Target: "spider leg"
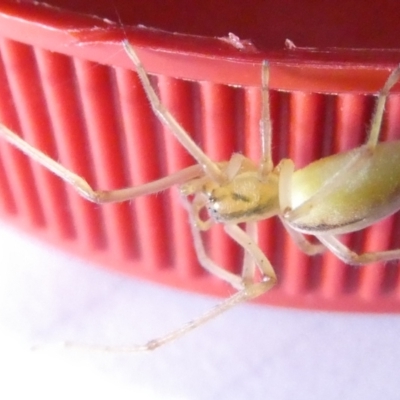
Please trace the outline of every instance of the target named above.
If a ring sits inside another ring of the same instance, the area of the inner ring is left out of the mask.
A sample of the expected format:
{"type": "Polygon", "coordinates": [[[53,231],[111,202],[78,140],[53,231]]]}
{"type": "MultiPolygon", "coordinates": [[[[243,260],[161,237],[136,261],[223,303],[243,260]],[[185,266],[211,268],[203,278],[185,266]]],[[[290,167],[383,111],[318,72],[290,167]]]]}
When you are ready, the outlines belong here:
{"type": "MultiPolygon", "coordinates": [[[[276,281],[276,275],[271,265],[261,250],[251,236],[252,233],[248,234],[236,225],[226,225],[225,230],[235,241],[241,245],[248,254],[249,258],[245,259],[244,264],[251,262],[256,264],[261,270],[263,277],[262,281],[255,281],[254,276],[244,276],[242,289],[223,301],[207,312],[199,317],[187,323],[180,328],[158,338],[149,341],[143,345],[121,346],[81,345],[73,343],[66,343],[65,346],[78,349],[111,352],[125,352],[123,353],[150,351],[162,346],[175,340],[198,327],[202,325],[239,304],[257,297],[265,293],[275,285],[276,281]]],[[[243,267],[245,275],[253,270],[247,266],[243,267]]]]}
{"type": "Polygon", "coordinates": [[[359,254],[352,251],[339,240],[335,236],[323,235],[316,235],[317,237],[330,251],[347,264],[352,265],[364,265],[370,263],[382,261],[387,261],[396,260],[400,259],[400,249],[389,250],[383,251],[367,252],[359,254]]]}
{"type": "MultiPolygon", "coordinates": [[[[228,235],[240,245],[251,258],[253,262],[257,265],[262,275],[265,282],[269,283],[267,290],[275,284],[277,280],[275,272],[271,264],[261,249],[253,238],[251,233],[247,233],[236,224],[225,224],[224,229],[228,235]]],[[[246,272],[244,272],[244,282],[247,287],[247,289],[251,294],[253,285],[256,293],[258,291],[256,282],[254,284],[254,276],[246,276],[246,272]],[[251,280],[251,284],[247,282],[251,280]]],[[[253,223],[247,223],[248,227],[250,228],[250,232],[254,232],[253,223]]],[[[253,297],[259,296],[258,294],[253,297]]]]}
{"type": "Polygon", "coordinates": [[[262,66],[262,76],[261,97],[262,105],[260,125],[261,146],[262,150],[262,156],[260,166],[260,174],[265,177],[273,169],[272,152],[272,126],[270,112],[269,87],[268,89],[269,81],[269,65],[267,61],[263,61],[262,66]]]}
{"type": "Polygon", "coordinates": [[[172,186],[197,177],[203,172],[199,165],[195,165],[182,170],[161,179],[138,186],[107,191],[99,190],[95,190],[89,185],[85,179],[69,170],[59,163],[31,145],[4,125],[0,124],[0,137],[2,137],[14,146],[52,172],[63,180],[68,183],[82,196],[88,200],[95,203],[102,203],[121,202],[133,199],[139,196],[147,195],[162,191],[172,186]]]}
{"type": "Polygon", "coordinates": [[[291,237],[295,243],[300,249],[302,251],[306,254],[311,256],[323,253],[327,249],[324,245],[320,243],[313,243],[308,240],[305,235],[293,229],[281,216],[280,219],[284,227],[291,237]]]}
{"type": "Polygon", "coordinates": [[[292,160],[288,159],[283,159],[280,163],[278,167],[280,168],[279,179],[279,198],[280,211],[283,215],[292,209],[292,179],[294,171],[294,164],[292,160]]]}
{"type": "MultiPolygon", "coordinates": [[[[239,290],[243,289],[243,285],[242,278],[239,276],[226,270],[217,264],[207,255],[202,238],[201,233],[198,227],[198,218],[197,214],[198,210],[190,203],[186,197],[182,197],[182,201],[184,206],[188,213],[193,240],[194,245],[198,260],[202,267],[210,273],[228,283],[235,288],[239,290]]],[[[208,223],[204,226],[205,230],[210,228],[212,224],[208,223]]]]}
{"type": "Polygon", "coordinates": [[[202,167],[207,175],[216,182],[223,182],[226,178],[216,163],[211,160],[198,146],[192,139],[186,131],[165,107],[156,93],[142,64],[134,49],[127,40],[123,40],[123,46],[127,54],[135,66],[147,97],[154,112],[162,123],[163,123],[167,126],[182,145],[196,160],[202,167]]]}
{"type": "Polygon", "coordinates": [[[383,115],[388,96],[390,91],[400,78],[400,64],[389,76],[384,86],[379,93],[376,103],[374,113],[372,118],[370,130],[367,142],[367,145],[373,148],[378,144],[379,138],[381,130],[383,115]]]}
{"type": "Polygon", "coordinates": [[[117,346],[76,344],[68,342],[64,343],[64,347],[66,347],[81,350],[108,352],[119,352],[124,353],[149,351],[154,350],[162,346],[175,340],[232,308],[238,304],[242,303],[263,293],[268,289],[268,282],[262,282],[252,285],[250,292],[247,287],[239,291],[230,297],[218,304],[210,310],[199,317],[190,321],[181,327],[165,335],[149,341],[145,344],[139,345],[117,346]]]}

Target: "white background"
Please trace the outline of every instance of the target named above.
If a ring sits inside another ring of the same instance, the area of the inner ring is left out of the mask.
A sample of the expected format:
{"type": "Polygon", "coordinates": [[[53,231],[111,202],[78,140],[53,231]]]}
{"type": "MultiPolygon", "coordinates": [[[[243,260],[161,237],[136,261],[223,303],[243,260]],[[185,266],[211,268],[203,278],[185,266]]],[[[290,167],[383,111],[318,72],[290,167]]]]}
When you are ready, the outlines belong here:
{"type": "Polygon", "coordinates": [[[114,344],[140,343],[163,333],[202,313],[216,303],[217,299],[178,291],[111,273],[37,241],[5,225],[0,225],[1,257],[0,280],[0,399],[38,398],[43,399],[248,399],[294,400],[333,399],[400,399],[400,317],[396,315],[341,314],[290,310],[249,304],[240,306],[187,336],[152,353],[140,354],[115,354],[80,351],[49,346],[67,339],[78,342],[114,344]],[[32,351],[32,345],[45,345],[40,350],[32,351]]]}

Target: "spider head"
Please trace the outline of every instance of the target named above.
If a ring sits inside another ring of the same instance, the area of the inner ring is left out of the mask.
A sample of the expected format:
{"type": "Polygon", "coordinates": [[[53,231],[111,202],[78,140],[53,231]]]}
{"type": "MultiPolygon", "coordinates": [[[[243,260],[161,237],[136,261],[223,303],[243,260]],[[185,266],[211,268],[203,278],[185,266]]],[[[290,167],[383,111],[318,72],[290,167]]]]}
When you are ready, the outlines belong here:
{"type": "Polygon", "coordinates": [[[216,222],[224,223],[230,222],[235,223],[255,221],[271,217],[279,213],[278,182],[278,178],[274,173],[270,173],[267,177],[261,180],[258,170],[252,170],[250,171],[241,171],[228,182],[221,184],[211,181],[206,182],[203,186],[202,191],[207,200],[206,207],[211,218],[216,222]]]}
{"type": "Polygon", "coordinates": [[[260,169],[249,159],[239,154],[234,154],[229,162],[224,162],[218,164],[225,178],[222,182],[218,182],[205,175],[187,182],[180,187],[181,193],[185,196],[195,195],[192,205],[197,225],[201,226],[202,224],[199,214],[202,209],[206,208],[211,220],[218,223],[237,223],[253,221],[269,218],[279,213],[279,203],[278,190],[279,172],[275,169],[265,176],[261,176],[260,169]]]}

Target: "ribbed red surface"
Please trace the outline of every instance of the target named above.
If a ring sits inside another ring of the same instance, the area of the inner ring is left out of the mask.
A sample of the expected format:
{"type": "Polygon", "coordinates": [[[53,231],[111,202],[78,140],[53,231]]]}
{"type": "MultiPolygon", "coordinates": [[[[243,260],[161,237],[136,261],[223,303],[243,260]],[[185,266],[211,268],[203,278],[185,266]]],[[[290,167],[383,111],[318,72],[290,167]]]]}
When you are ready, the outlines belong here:
{"type": "MultiPolygon", "coordinates": [[[[79,57],[70,57],[59,53],[1,38],[0,43],[0,121],[23,136],[26,140],[86,179],[97,189],[112,189],[148,182],[192,164],[193,160],[158,121],[151,110],[135,73],[125,68],[101,65],[79,57]]],[[[95,205],[84,200],[62,181],[5,143],[0,141],[0,212],[2,217],[57,245],[119,271],[191,290],[224,295],[231,291],[226,285],[207,275],[197,263],[187,218],[175,188],[156,196],[150,196],[121,204],[95,205]]],[[[300,252],[285,233],[276,219],[259,223],[261,246],[276,267],[280,285],[260,300],[268,303],[299,307],[390,312],[400,311],[400,277],[397,264],[373,265],[357,269],[346,266],[329,253],[311,258],[300,252]]],[[[321,157],[358,146],[364,141],[374,102],[372,95],[345,93],[337,95],[319,94],[304,90],[292,92],[271,91],[271,110],[274,132],[273,147],[275,163],[284,157],[291,157],[300,168],[321,157]]],[[[254,86],[236,87],[204,81],[191,82],[160,75],[157,80],[159,93],[166,107],[214,160],[227,160],[233,152],[242,152],[257,160],[259,156],[260,89],[254,86]]],[[[352,248],[374,250],[400,247],[399,233],[400,219],[394,217],[344,239],[352,248]]],[[[232,271],[239,271],[242,252],[224,233],[220,226],[205,235],[208,252],[215,261],[232,271]]],[[[386,140],[400,139],[400,95],[394,93],[390,98],[382,136],[386,140]]]]}

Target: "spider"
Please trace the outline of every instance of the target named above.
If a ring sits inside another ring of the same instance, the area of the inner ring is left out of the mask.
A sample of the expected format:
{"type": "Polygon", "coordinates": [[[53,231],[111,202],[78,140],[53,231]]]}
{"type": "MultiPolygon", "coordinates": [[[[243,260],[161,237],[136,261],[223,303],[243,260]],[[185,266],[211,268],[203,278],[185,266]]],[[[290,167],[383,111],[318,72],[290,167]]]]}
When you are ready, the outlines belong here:
{"type": "Polygon", "coordinates": [[[400,77],[400,66],[393,70],[378,95],[366,143],[352,150],[322,158],[296,171],[292,160],[284,159],[274,166],[271,154],[272,130],[270,117],[268,84],[269,78],[268,62],[263,61],[261,69],[262,116],[260,126],[262,155],[258,166],[242,154],[233,154],[228,162],[215,162],[209,158],[162,104],[135,50],[128,41],[124,40],[122,45],[135,67],[153,111],[162,123],[166,125],[185,149],[193,156],[197,163],[171,175],[139,186],[108,191],[94,190],[82,177],[77,175],[29,144],[5,126],[0,124],[0,136],[74,187],[78,193],[88,200],[96,203],[121,202],[162,191],[174,185],[179,185],[183,200],[183,204],[188,213],[196,252],[200,263],[207,271],[228,283],[238,291],[205,314],[170,333],[141,345],[117,348],[109,346],[83,346],[108,351],[146,351],[155,349],[174,340],[238,304],[255,298],[269,291],[277,282],[275,271],[268,259],[257,244],[257,221],[277,216],[296,244],[307,254],[312,256],[328,249],[347,264],[361,265],[377,261],[400,259],[400,249],[359,254],[354,253],[337,239],[336,235],[360,230],[393,213],[400,209],[400,141],[379,143],[379,139],[386,100],[390,90],[400,77]],[[244,249],[244,258],[240,274],[234,274],[217,265],[207,255],[200,232],[210,229],[214,224],[222,224],[226,233],[244,249]],[[314,235],[319,243],[311,243],[303,234],[314,235]]]}

